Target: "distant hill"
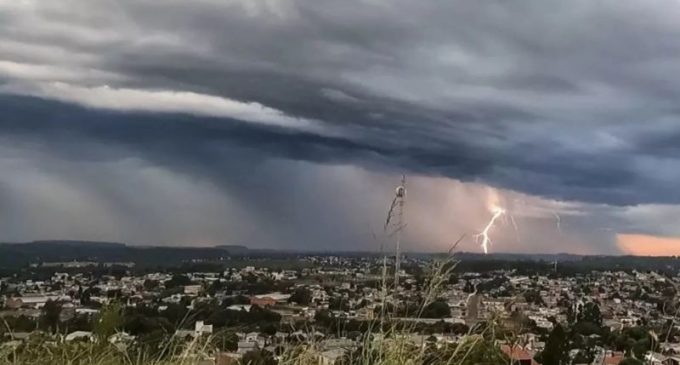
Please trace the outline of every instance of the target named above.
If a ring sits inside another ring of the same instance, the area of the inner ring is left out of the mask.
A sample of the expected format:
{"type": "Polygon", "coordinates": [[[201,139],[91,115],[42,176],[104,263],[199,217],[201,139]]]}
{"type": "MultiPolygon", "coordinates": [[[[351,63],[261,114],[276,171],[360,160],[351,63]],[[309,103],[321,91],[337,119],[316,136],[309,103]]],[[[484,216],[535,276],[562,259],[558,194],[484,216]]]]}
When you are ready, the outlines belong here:
{"type": "Polygon", "coordinates": [[[105,257],[109,260],[116,261],[130,256],[127,246],[121,243],[97,242],[75,241],[37,241],[25,243],[0,243],[0,267],[19,267],[36,262],[72,261],[76,260],[80,261],[93,260],[100,257],[105,257]]]}
{"type": "Polygon", "coordinates": [[[244,246],[238,245],[217,245],[219,246],[215,246],[215,248],[221,249],[226,251],[232,254],[243,254],[248,253],[252,250],[244,246]]]}
{"type": "MultiPolygon", "coordinates": [[[[353,257],[376,257],[380,253],[372,252],[319,252],[294,250],[251,249],[240,245],[222,245],[211,247],[134,246],[115,242],[102,242],[56,240],[52,241],[38,241],[23,243],[0,243],[0,269],[10,269],[24,267],[33,263],[78,261],[111,262],[132,262],[140,266],[175,266],[182,263],[208,261],[213,262],[235,258],[271,258],[297,260],[299,256],[308,254],[353,257]]],[[[588,256],[562,253],[556,254],[530,254],[494,253],[487,255],[476,253],[462,252],[454,254],[458,271],[482,271],[502,269],[521,269],[529,272],[536,271],[553,270],[555,261],[562,272],[590,270],[619,270],[623,269],[676,271],[680,270],[680,260],[676,257],[595,256],[588,256]]],[[[406,257],[419,258],[427,258],[442,254],[414,253],[407,253],[406,257]]]]}
{"type": "Polygon", "coordinates": [[[140,265],[174,265],[185,261],[196,260],[217,260],[224,257],[247,254],[249,250],[242,246],[194,247],[130,246],[123,243],[58,240],[52,241],[38,241],[23,243],[0,243],[0,268],[13,268],[22,267],[32,263],[80,261],[111,262],[133,262],[140,265]]]}

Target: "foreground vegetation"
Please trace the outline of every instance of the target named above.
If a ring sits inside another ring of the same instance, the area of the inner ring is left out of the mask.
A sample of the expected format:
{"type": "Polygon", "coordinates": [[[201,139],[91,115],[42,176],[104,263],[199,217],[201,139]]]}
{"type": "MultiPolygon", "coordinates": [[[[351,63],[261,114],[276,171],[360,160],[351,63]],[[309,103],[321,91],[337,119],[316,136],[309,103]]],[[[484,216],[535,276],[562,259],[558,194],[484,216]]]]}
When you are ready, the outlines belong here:
{"type": "MultiPolygon", "coordinates": [[[[78,365],[198,365],[214,363],[214,338],[209,337],[198,340],[183,342],[176,339],[155,344],[139,344],[126,346],[104,342],[73,342],[55,341],[49,337],[34,336],[33,338],[16,346],[4,346],[0,353],[0,364],[29,365],[55,365],[59,364],[78,365]]],[[[465,336],[458,344],[445,346],[438,348],[432,343],[417,347],[404,337],[396,333],[391,336],[377,340],[366,339],[363,344],[336,361],[336,365],[401,364],[423,365],[446,364],[470,365],[477,364],[499,365],[510,363],[509,359],[494,342],[492,337],[487,334],[465,336]]],[[[319,365],[318,349],[314,343],[291,346],[277,355],[261,350],[257,350],[246,353],[239,362],[245,365],[319,365]]]]}

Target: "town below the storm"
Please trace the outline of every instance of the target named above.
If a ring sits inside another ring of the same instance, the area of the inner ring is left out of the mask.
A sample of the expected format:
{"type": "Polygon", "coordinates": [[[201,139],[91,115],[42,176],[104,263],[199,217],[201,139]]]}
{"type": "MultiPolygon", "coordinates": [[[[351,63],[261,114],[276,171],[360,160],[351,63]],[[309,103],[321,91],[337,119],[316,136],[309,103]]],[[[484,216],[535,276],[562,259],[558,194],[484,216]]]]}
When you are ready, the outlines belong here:
{"type": "Polygon", "coordinates": [[[195,364],[284,364],[292,352],[299,361],[303,352],[311,364],[369,364],[371,356],[381,356],[375,346],[396,346],[419,359],[411,363],[435,364],[443,357],[460,360],[446,363],[477,364],[680,364],[680,325],[677,319],[680,260],[673,257],[660,258],[551,255],[405,254],[396,279],[393,272],[394,258],[372,253],[301,253],[257,252],[245,249],[211,258],[202,251],[183,251],[181,260],[171,248],[166,254],[178,260],[162,265],[155,261],[105,261],[109,257],[123,257],[110,252],[113,246],[98,246],[100,256],[74,258],[67,255],[72,244],[46,243],[32,246],[0,246],[0,250],[24,249],[29,251],[13,253],[27,262],[0,269],[0,355],[11,362],[14,357],[58,351],[98,344],[126,353],[157,359],[191,356],[195,364]],[[69,261],[46,261],[42,258],[67,257],[69,261]]]}

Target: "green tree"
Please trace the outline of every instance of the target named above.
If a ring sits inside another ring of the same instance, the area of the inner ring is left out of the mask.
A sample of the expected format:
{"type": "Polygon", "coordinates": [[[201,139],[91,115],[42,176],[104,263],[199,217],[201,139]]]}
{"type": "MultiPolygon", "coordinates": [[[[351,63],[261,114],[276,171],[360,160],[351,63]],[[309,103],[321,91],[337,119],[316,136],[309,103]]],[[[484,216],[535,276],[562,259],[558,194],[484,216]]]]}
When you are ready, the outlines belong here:
{"type": "Polygon", "coordinates": [[[537,356],[537,361],[542,364],[561,365],[565,365],[569,363],[569,348],[566,333],[561,325],[557,324],[551,332],[546,342],[544,350],[537,356]]]}
{"type": "Polygon", "coordinates": [[[594,355],[592,351],[584,350],[579,350],[573,359],[573,364],[591,364],[594,360],[594,355]]]}
{"type": "Polygon", "coordinates": [[[60,316],[62,309],[62,304],[56,301],[48,300],[45,304],[42,309],[42,321],[45,327],[46,328],[51,331],[57,331],[60,320],[60,316]]]}
{"type": "Polygon", "coordinates": [[[588,321],[580,321],[573,326],[574,332],[584,336],[589,336],[595,334],[600,334],[602,329],[603,328],[592,322],[588,321]]]}
{"type": "Polygon", "coordinates": [[[539,291],[535,290],[529,290],[524,293],[524,297],[527,303],[532,303],[538,305],[545,305],[545,304],[541,295],[539,291]]]}
{"type": "Polygon", "coordinates": [[[225,284],[220,280],[214,280],[209,286],[207,290],[207,293],[212,296],[216,295],[216,293],[217,293],[225,288],[225,284]]]}
{"type": "Polygon", "coordinates": [[[327,310],[320,310],[315,313],[314,320],[320,324],[326,326],[330,326],[331,322],[334,320],[333,316],[331,312],[327,310]]]}
{"type": "Polygon", "coordinates": [[[573,305],[568,305],[566,310],[567,322],[570,324],[574,324],[576,321],[576,312],[574,309],[573,305]]]}
{"type": "Polygon", "coordinates": [[[2,326],[7,328],[9,333],[16,332],[30,332],[36,329],[37,323],[29,317],[25,315],[21,315],[16,317],[4,317],[0,322],[4,322],[2,326]]]}
{"type": "Polygon", "coordinates": [[[156,359],[161,359],[167,356],[171,347],[168,340],[168,333],[164,330],[158,329],[142,335],[137,338],[137,345],[141,349],[141,353],[145,354],[151,358],[156,359]]]}
{"type": "Polygon", "coordinates": [[[427,305],[423,310],[422,315],[423,318],[447,318],[451,316],[451,311],[449,306],[447,302],[443,300],[437,300],[427,305]]]}
{"type": "Polygon", "coordinates": [[[178,287],[182,287],[191,284],[191,280],[185,275],[174,275],[171,279],[165,282],[165,285],[166,289],[170,289],[178,287]]]}
{"type": "Polygon", "coordinates": [[[115,302],[106,306],[101,309],[94,326],[94,333],[99,341],[100,342],[105,342],[110,336],[114,334],[123,327],[124,322],[123,309],[121,305],[115,302]]]}
{"type": "Polygon", "coordinates": [[[633,345],[632,350],[632,351],[636,358],[642,359],[646,353],[652,349],[651,346],[651,342],[648,336],[645,338],[637,340],[633,345]]]}
{"type": "Polygon", "coordinates": [[[161,315],[166,318],[172,323],[177,326],[186,321],[188,314],[188,309],[184,306],[180,304],[175,303],[171,303],[167,305],[166,310],[162,311],[161,315]]]}
{"type": "Polygon", "coordinates": [[[599,306],[596,303],[590,302],[584,305],[582,310],[579,316],[579,321],[590,322],[598,326],[602,326],[602,317],[599,306]]]}
{"type": "Polygon", "coordinates": [[[276,365],[277,363],[272,353],[268,351],[264,350],[253,350],[244,354],[241,359],[240,364],[245,365],[276,365]]]}
{"type": "Polygon", "coordinates": [[[213,335],[212,340],[213,345],[215,345],[219,350],[224,351],[229,351],[233,352],[238,350],[238,336],[232,332],[221,331],[213,335]]]}
{"type": "Polygon", "coordinates": [[[297,288],[292,294],[288,301],[291,303],[296,303],[300,305],[309,305],[311,301],[312,295],[310,290],[306,288],[297,288]]]}
{"type": "Polygon", "coordinates": [[[151,291],[155,290],[159,287],[159,283],[157,280],[147,279],[146,279],[143,284],[144,289],[147,291],[151,291]]]}
{"type": "Polygon", "coordinates": [[[278,330],[276,325],[273,323],[267,323],[261,326],[260,327],[260,331],[264,334],[268,335],[269,336],[274,336],[278,330]]]}

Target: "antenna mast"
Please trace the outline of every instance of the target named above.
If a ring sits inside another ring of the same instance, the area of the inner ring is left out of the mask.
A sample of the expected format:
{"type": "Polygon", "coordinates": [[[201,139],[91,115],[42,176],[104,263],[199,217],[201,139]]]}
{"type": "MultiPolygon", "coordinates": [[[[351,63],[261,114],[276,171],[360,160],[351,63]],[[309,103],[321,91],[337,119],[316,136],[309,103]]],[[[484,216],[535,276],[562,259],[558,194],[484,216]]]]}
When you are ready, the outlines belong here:
{"type": "Polygon", "coordinates": [[[404,213],[406,194],[406,180],[405,175],[402,175],[401,185],[396,189],[395,196],[397,204],[397,221],[395,251],[395,274],[394,281],[395,293],[399,285],[399,276],[401,264],[401,246],[402,232],[405,227],[404,222],[404,213]]]}
{"type": "Polygon", "coordinates": [[[399,275],[401,264],[401,244],[402,232],[405,227],[405,212],[404,214],[406,195],[406,179],[405,175],[402,175],[401,184],[395,190],[395,195],[387,215],[384,227],[384,231],[390,235],[396,235],[395,250],[395,265],[394,278],[395,292],[398,287],[399,279],[399,275]],[[396,222],[392,221],[396,218],[396,222]],[[390,229],[390,227],[394,227],[394,229],[390,229]]]}

